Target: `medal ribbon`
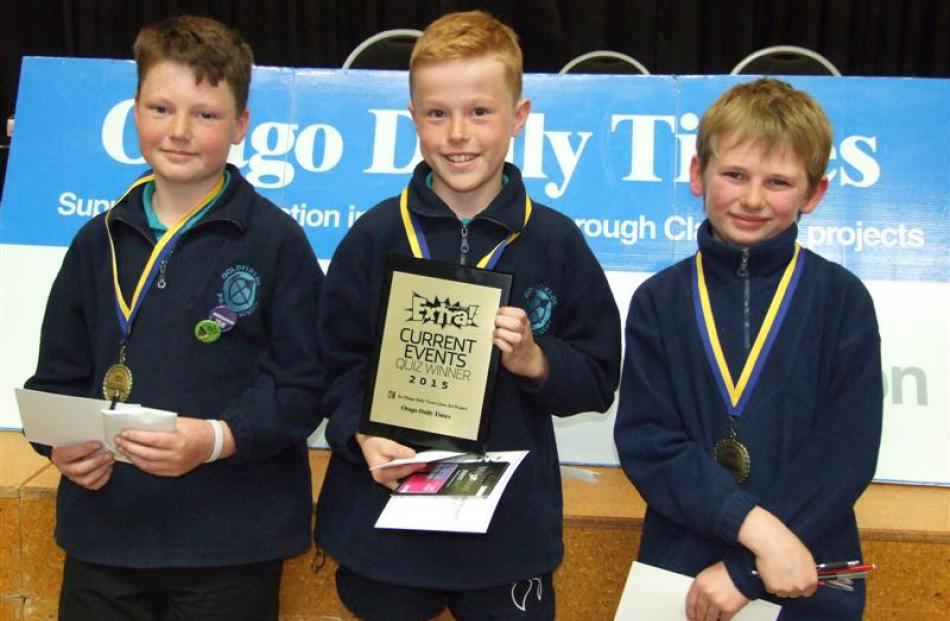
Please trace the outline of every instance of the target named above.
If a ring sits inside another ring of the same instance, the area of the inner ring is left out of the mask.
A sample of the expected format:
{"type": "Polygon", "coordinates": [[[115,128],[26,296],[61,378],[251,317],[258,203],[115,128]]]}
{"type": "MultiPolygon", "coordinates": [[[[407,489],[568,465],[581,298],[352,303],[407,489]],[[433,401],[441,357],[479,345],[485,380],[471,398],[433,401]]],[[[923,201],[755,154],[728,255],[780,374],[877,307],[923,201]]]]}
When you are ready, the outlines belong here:
{"type": "Polygon", "coordinates": [[[734,383],[720,343],[704,276],[701,253],[697,251],[694,267],[695,274],[694,307],[699,330],[707,357],[728,412],[730,416],[740,416],[755,386],[776,337],[779,332],[803,269],[804,255],[800,256],[800,248],[796,242],[793,256],[783,274],[737,382],[734,383]]]}
{"type": "MultiPolygon", "coordinates": [[[[181,235],[195,217],[201,215],[201,211],[220,193],[224,186],[225,176],[222,177],[210,192],[192,209],[167,231],[156,244],[139,278],[130,303],[126,301],[120,288],[115,245],[109,225],[112,208],[106,213],[105,222],[110,247],[113,281],[118,322],[124,343],[128,335],[132,323],[158,271],[160,265],[172,251],[181,235]]],[[[154,173],[149,171],[137,179],[115,203],[119,204],[134,188],[154,180],[154,173]]]]}
{"type": "MultiPolygon", "coordinates": [[[[419,258],[430,259],[431,257],[422,227],[415,214],[408,209],[408,187],[402,191],[400,198],[400,211],[409,244],[414,257],[419,258]]],[[[521,232],[513,232],[500,242],[488,253],[477,262],[476,267],[491,270],[499,260],[506,247],[515,241],[521,232]]],[[[526,194],[525,201],[525,210],[524,227],[528,224],[532,211],[532,202],[526,194]]]]}

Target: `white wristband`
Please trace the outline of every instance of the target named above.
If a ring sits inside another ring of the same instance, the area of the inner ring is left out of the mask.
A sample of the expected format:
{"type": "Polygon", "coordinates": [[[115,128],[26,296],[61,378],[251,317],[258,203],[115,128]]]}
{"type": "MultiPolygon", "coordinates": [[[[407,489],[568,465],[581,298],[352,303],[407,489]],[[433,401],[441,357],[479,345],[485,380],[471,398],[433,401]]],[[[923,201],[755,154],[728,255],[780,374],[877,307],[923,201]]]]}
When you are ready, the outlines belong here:
{"type": "Polygon", "coordinates": [[[219,420],[209,419],[207,422],[211,425],[214,436],[214,443],[212,451],[205,463],[210,463],[218,460],[222,452],[224,441],[224,434],[223,423],[219,420]]]}

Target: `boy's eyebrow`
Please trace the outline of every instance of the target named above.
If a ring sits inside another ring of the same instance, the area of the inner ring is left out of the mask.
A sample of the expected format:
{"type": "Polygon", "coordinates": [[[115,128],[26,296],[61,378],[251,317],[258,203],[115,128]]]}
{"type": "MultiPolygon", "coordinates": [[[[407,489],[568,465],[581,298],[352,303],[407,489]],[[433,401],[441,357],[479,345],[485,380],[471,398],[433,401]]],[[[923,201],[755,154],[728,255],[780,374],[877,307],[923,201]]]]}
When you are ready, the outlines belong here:
{"type": "MultiPolygon", "coordinates": [[[[768,178],[776,178],[784,180],[793,180],[797,175],[796,171],[787,172],[771,171],[766,171],[764,176],[768,178]]],[[[733,171],[747,173],[749,169],[746,167],[739,164],[732,164],[725,162],[720,162],[719,169],[726,171],[733,171]]]]}
{"type": "MultiPolygon", "coordinates": [[[[499,101],[493,98],[479,96],[466,101],[460,102],[454,105],[458,105],[462,107],[481,107],[486,108],[495,107],[501,105],[499,101]]],[[[454,106],[453,105],[440,99],[430,98],[425,98],[416,100],[415,105],[428,108],[437,107],[442,107],[446,108],[454,106]]]]}

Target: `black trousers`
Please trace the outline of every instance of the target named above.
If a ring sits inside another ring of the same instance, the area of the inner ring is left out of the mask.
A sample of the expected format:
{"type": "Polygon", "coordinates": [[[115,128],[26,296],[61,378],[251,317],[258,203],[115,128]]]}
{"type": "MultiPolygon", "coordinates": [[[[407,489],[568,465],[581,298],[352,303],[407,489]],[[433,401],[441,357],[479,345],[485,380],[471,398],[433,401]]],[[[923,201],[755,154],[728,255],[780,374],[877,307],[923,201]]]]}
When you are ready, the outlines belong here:
{"type": "Polygon", "coordinates": [[[386,584],[355,573],[340,565],[336,574],[337,592],[345,606],[364,621],[427,621],[437,616],[447,607],[458,621],[552,621],[555,617],[555,596],[551,573],[495,587],[468,591],[446,591],[386,584]]]}
{"type": "Polygon", "coordinates": [[[106,566],[88,563],[66,556],[59,605],[59,620],[65,621],[277,621],[282,560],[229,567],[140,569],[106,566]]]}

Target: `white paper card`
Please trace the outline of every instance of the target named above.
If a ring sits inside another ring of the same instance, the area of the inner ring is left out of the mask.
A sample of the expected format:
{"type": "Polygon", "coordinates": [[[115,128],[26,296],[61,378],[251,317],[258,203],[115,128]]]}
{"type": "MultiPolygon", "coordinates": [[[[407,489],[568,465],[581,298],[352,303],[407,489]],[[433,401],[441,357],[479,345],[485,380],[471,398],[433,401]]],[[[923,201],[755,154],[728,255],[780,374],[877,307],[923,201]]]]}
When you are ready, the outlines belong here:
{"type": "MultiPolygon", "coordinates": [[[[655,620],[674,621],[687,621],[685,607],[687,592],[694,578],[634,561],[629,573],[614,621],[651,621],[655,620]]],[[[734,617],[734,621],[775,621],[781,610],[781,606],[762,600],[752,600],[734,617]]]]}
{"type": "MultiPolygon", "coordinates": [[[[133,404],[117,404],[117,409],[110,410],[110,402],[104,400],[62,395],[25,389],[16,388],[15,393],[26,437],[29,441],[50,446],[65,446],[93,440],[100,442],[109,450],[115,454],[114,437],[124,429],[134,429],[167,432],[175,431],[177,424],[177,414],[133,404]]],[[[126,460],[117,453],[117,460],[126,460]]]]}
{"type": "Polygon", "coordinates": [[[428,463],[465,455],[465,453],[445,450],[429,450],[420,452],[412,457],[392,460],[388,462],[371,467],[370,470],[374,470],[404,465],[423,463],[428,463]]]}
{"type": "Polygon", "coordinates": [[[15,394],[25,434],[28,440],[35,443],[51,446],[65,446],[93,440],[102,441],[103,427],[101,410],[110,406],[110,401],[79,397],[61,395],[31,390],[16,388],[15,394]]]}
{"type": "Polygon", "coordinates": [[[106,408],[101,411],[103,431],[103,440],[108,449],[114,453],[117,460],[129,463],[127,458],[119,452],[114,442],[115,437],[125,429],[131,429],[162,432],[175,432],[177,425],[177,413],[145,407],[139,405],[117,404],[117,408],[113,410],[106,408]]]}
{"type": "Polygon", "coordinates": [[[489,452],[484,456],[466,455],[457,461],[477,461],[483,459],[509,462],[508,467],[488,497],[438,496],[426,496],[392,495],[375,524],[375,528],[451,532],[485,533],[500,499],[511,478],[528,451],[506,451],[502,452],[489,452]]]}

